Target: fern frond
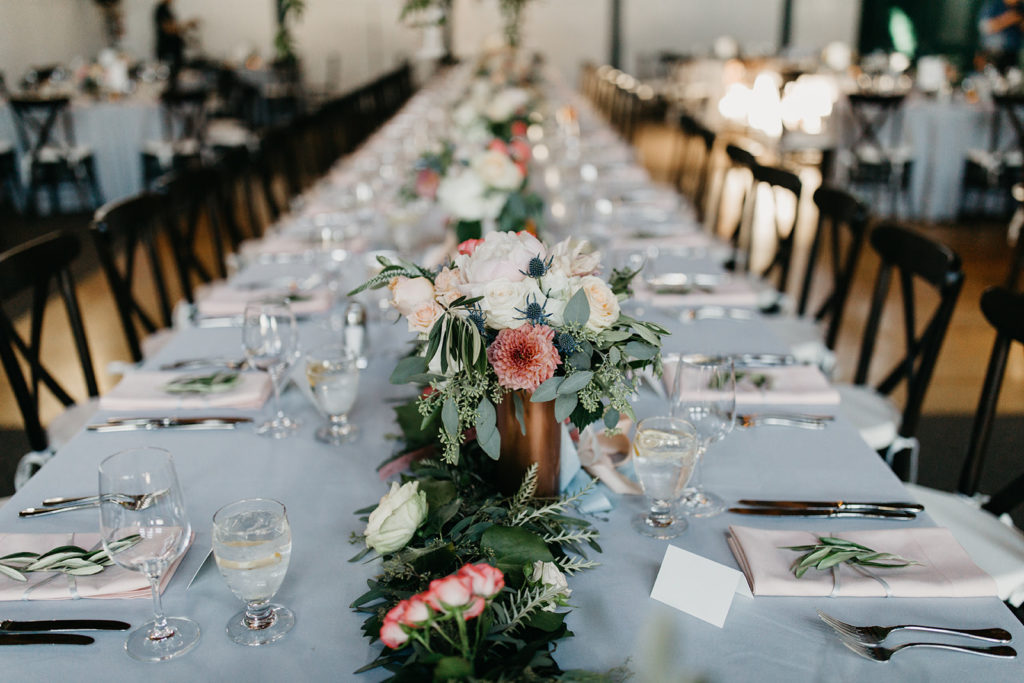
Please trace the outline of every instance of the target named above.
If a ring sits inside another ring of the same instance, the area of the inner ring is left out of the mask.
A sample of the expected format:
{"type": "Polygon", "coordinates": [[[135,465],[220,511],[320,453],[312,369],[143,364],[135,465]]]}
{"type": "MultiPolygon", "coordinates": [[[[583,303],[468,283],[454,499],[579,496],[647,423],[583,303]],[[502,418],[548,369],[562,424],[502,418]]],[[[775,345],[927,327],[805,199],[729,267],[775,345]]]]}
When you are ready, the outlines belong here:
{"type": "Polygon", "coordinates": [[[599,536],[599,532],[595,529],[585,529],[569,531],[564,530],[557,533],[549,533],[544,535],[545,542],[559,544],[585,542],[595,539],[599,536]]]}
{"type": "Polygon", "coordinates": [[[564,587],[539,585],[534,587],[525,587],[518,590],[513,596],[508,605],[494,603],[495,620],[493,630],[506,633],[510,633],[521,627],[531,615],[551,603],[563,593],[564,587]]]}
{"type": "Polygon", "coordinates": [[[538,463],[532,463],[525,474],[523,482],[511,502],[510,509],[515,513],[517,513],[525,508],[533,497],[536,490],[537,485],[538,463]]]}
{"type": "Polygon", "coordinates": [[[568,507],[580,499],[596,485],[597,479],[592,479],[587,485],[572,495],[563,497],[539,508],[523,507],[516,511],[511,521],[512,526],[521,526],[529,522],[565,512],[568,507]]]}

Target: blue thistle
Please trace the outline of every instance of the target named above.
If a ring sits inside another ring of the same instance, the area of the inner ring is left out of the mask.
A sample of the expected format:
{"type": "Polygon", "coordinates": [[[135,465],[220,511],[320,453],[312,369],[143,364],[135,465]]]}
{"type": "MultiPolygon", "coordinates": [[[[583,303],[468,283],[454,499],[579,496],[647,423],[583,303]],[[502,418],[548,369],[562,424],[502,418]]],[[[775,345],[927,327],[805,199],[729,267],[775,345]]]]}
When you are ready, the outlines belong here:
{"type": "Polygon", "coordinates": [[[514,310],[523,315],[516,320],[524,320],[534,325],[541,325],[546,323],[551,314],[546,313],[546,308],[547,298],[543,304],[538,304],[535,296],[532,302],[528,296],[527,301],[527,305],[525,310],[517,308],[514,310]]]}
{"type": "Polygon", "coordinates": [[[566,332],[560,332],[556,335],[555,342],[556,346],[565,357],[573,354],[579,350],[580,346],[574,337],[570,334],[566,332]]]}
{"type": "Polygon", "coordinates": [[[477,306],[476,305],[469,311],[468,320],[475,325],[482,338],[487,338],[487,335],[485,327],[485,319],[483,311],[477,306]]]}
{"type": "Polygon", "coordinates": [[[553,260],[553,256],[548,258],[546,262],[538,256],[534,256],[530,260],[526,271],[520,270],[521,273],[529,277],[538,279],[544,276],[552,266],[553,260]]]}

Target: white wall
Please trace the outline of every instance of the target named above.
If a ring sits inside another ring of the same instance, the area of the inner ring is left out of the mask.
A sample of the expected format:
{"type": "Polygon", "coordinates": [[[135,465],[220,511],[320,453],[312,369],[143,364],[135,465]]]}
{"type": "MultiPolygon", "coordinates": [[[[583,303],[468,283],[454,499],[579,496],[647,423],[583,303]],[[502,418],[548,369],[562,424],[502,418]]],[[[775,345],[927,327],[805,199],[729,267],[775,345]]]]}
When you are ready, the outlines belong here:
{"type": "Polygon", "coordinates": [[[862,4],[861,0],[795,0],[794,5],[792,32],[793,43],[796,47],[818,50],[835,41],[845,42],[856,49],[858,41],[858,27],[862,4]]]}
{"type": "Polygon", "coordinates": [[[9,85],[14,85],[30,66],[58,63],[67,63],[76,57],[91,58],[104,46],[102,15],[97,6],[90,0],[0,0],[0,71],[4,72],[9,85]]]}

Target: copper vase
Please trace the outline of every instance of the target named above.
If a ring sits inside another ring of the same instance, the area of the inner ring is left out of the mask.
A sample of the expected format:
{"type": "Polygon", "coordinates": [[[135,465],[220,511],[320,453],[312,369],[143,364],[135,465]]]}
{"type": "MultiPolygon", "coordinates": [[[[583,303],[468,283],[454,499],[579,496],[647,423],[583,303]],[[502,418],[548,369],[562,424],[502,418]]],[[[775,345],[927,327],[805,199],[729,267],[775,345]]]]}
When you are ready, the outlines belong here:
{"type": "Polygon", "coordinates": [[[515,415],[515,401],[510,393],[497,407],[497,425],[501,440],[501,453],[498,465],[499,488],[507,495],[512,495],[518,490],[529,467],[534,463],[538,464],[536,497],[553,497],[559,495],[561,428],[554,414],[554,401],[539,403],[530,403],[530,393],[519,391],[524,410],[525,435],[515,415]]]}

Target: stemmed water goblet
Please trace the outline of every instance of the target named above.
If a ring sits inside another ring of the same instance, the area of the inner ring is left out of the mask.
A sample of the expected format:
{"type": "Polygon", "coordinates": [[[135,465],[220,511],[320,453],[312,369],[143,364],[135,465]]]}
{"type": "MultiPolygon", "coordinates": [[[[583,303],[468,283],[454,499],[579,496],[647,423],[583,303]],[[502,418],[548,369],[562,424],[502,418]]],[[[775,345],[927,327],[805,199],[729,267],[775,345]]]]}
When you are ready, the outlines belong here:
{"type": "Polygon", "coordinates": [[[318,406],[326,415],[329,421],[316,432],[316,439],[334,445],[339,445],[353,439],[357,433],[357,427],[348,421],[348,414],[354,405],[358,391],[360,361],[356,354],[340,344],[329,344],[316,348],[307,355],[306,364],[306,375],[318,406]]]}
{"type": "Polygon", "coordinates": [[[674,506],[691,476],[697,459],[698,440],[696,431],[691,424],[677,417],[652,417],[641,421],[638,425],[633,444],[634,452],[634,467],[649,507],[648,511],[635,516],[632,522],[633,529],[643,535],[661,539],[674,538],[683,533],[688,526],[686,519],[675,513],[674,506]]]}
{"type": "Polygon", "coordinates": [[[168,569],[187,550],[191,537],[191,528],[184,506],[181,491],[170,453],[160,448],[145,447],[122,451],[108,457],[99,465],[100,532],[104,548],[117,565],[143,573],[150,582],[154,604],[154,618],[131,633],[125,643],[125,649],[130,656],[140,661],[163,661],[185,653],[197,644],[201,630],[194,621],[181,617],[166,617],[163,612],[160,593],[160,580],[168,569]],[[145,504],[130,504],[128,500],[146,500],[145,504]],[[123,542],[136,536],[138,540],[132,544],[123,542]]]}
{"type": "Polygon", "coordinates": [[[680,508],[692,516],[699,517],[709,517],[721,513],[725,507],[724,502],[718,495],[704,490],[702,482],[702,465],[710,444],[723,438],[733,429],[735,422],[736,385],[734,364],[732,358],[694,355],[680,357],[676,370],[671,403],[672,415],[685,419],[696,428],[699,448],[697,462],[690,486],[680,504],[680,508]]]}
{"type": "Polygon", "coordinates": [[[232,592],[247,603],[245,609],[231,617],[226,628],[229,638],[237,643],[250,646],[264,645],[280,639],[294,626],[295,616],[288,608],[270,602],[281,586],[289,565],[292,543],[291,532],[284,505],[275,500],[255,498],[231,503],[218,510],[213,519],[213,553],[219,570],[232,592]]]}
{"type": "Polygon", "coordinates": [[[245,307],[243,325],[243,349],[249,365],[266,372],[271,380],[274,398],[275,417],[257,427],[258,434],[274,438],[284,438],[290,436],[300,424],[286,415],[282,409],[280,394],[289,369],[298,356],[298,334],[296,321],[287,300],[268,301],[250,302],[245,307]]]}

